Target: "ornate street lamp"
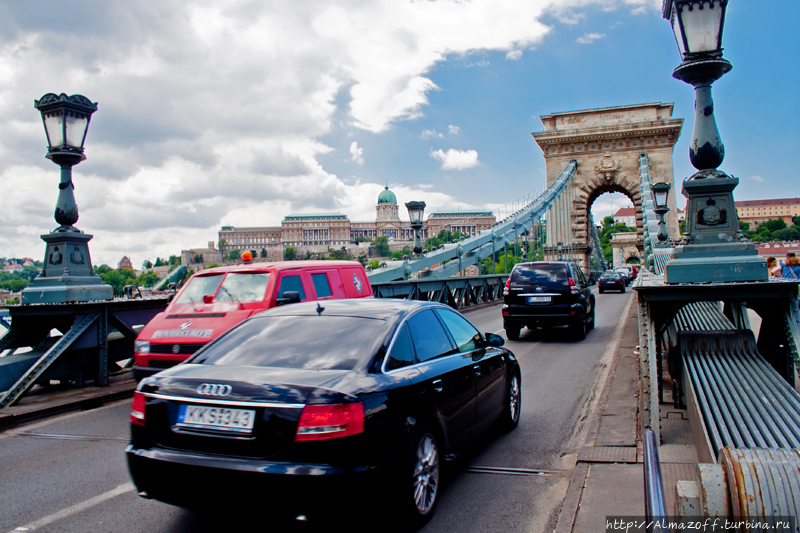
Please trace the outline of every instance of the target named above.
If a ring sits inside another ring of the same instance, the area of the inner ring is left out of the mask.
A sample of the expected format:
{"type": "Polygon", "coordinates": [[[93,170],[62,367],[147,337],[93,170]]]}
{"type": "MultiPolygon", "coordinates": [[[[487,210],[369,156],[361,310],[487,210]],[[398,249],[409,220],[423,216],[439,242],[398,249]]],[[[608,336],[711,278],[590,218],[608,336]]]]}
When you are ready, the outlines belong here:
{"type": "Polygon", "coordinates": [[[688,199],[686,215],[686,231],[665,269],[665,282],[672,283],[727,281],[767,281],[766,263],[759,257],[755,248],[741,233],[732,192],[739,180],[717,169],[724,159],[725,150],[715,121],[711,85],[731,69],[733,65],[722,57],[722,38],[727,0],[663,0],[663,15],[671,24],[683,62],[673,71],[673,77],[693,86],[695,90],[695,121],[689,152],[691,164],[699,171],[683,181],[682,192],[688,199]]]}
{"type": "Polygon", "coordinates": [[[658,240],[661,242],[667,241],[669,237],[665,221],[665,215],[669,212],[668,201],[669,192],[671,187],[669,183],[660,182],[652,185],[655,206],[654,211],[659,218],[659,230],[657,236],[658,240]]]}
{"type": "Polygon", "coordinates": [[[422,253],[422,248],[420,238],[420,231],[423,226],[423,213],[427,203],[420,201],[410,201],[405,204],[409,214],[411,227],[414,231],[414,244],[413,251],[416,255],[422,253]]]}
{"type": "Polygon", "coordinates": [[[82,95],[72,95],[48,93],[34,103],[35,108],[40,111],[48,142],[48,152],[46,157],[61,167],[61,177],[54,217],[59,226],[48,234],[40,236],[47,243],[44,261],[44,270],[22,293],[22,303],[63,303],[113,299],[113,289],[102,281],[93,271],[87,242],[92,239],[92,235],[85,234],[74,226],[78,219],[78,209],[74,196],[74,185],[72,181],[72,167],[86,159],[84,153],[84,144],[92,114],[97,110],[97,105],[82,95]]]}

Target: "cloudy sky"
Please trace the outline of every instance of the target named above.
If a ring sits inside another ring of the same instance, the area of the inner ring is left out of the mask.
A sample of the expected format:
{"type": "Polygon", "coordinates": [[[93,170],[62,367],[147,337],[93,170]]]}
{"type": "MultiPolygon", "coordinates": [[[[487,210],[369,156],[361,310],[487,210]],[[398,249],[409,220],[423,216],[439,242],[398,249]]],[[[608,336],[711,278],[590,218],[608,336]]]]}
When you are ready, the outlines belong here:
{"type": "MultiPolygon", "coordinates": [[[[87,160],[74,168],[75,195],[81,212],[77,227],[95,236],[90,245],[94,263],[114,265],[127,254],[135,266],[216,240],[220,225],[275,226],[290,213],[342,212],[353,221],[374,220],[377,195],[387,183],[401,202],[425,200],[428,213],[441,209],[489,208],[502,217],[517,199],[544,185],[544,158],[529,133],[543,129],[538,116],[563,111],[649,102],[675,102],[674,116],[688,118],[674,155],[677,181],[693,172],[687,157],[693,105],[692,88],[670,77],[679,59],[668,23],[660,17],[660,0],[327,0],[281,1],[73,0],[68,9],[54,0],[8,0],[0,4],[0,257],[42,257],[45,245],[38,237],[57,226],[53,218],[59,169],[45,158],[47,140],[32,101],[49,92],[84,95],[99,103],[86,140],[87,160]]],[[[722,169],[742,179],[736,199],[800,196],[796,88],[800,85],[797,26],[800,21],[800,1],[730,0],[726,22],[725,55],[735,67],[713,86],[717,118],[727,154],[722,169]]],[[[629,203],[624,197],[604,195],[593,205],[596,218],[629,203]]]]}

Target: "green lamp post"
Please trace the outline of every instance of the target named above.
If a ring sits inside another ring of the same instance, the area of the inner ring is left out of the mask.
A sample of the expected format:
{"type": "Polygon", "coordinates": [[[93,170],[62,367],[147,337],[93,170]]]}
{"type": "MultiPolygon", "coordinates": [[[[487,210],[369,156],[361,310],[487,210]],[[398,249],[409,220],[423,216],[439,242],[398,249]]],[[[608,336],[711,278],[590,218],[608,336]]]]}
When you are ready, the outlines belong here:
{"type": "Polygon", "coordinates": [[[728,0],[663,0],[663,15],[671,24],[682,62],[673,72],[673,77],[693,86],[695,90],[695,116],[693,134],[689,150],[691,163],[699,171],[683,181],[682,192],[687,198],[686,229],[684,236],[674,251],[673,258],[665,267],[665,283],[687,283],[749,281],[766,281],[768,277],[765,261],[759,257],[754,245],[745,238],[740,231],[732,192],[740,180],[717,169],[723,160],[725,152],[714,117],[714,107],[710,86],[731,69],[733,65],[722,57],[722,35],[728,0]]]}
{"type": "Polygon", "coordinates": [[[411,227],[414,232],[414,244],[413,251],[416,255],[422,253],[422,248],[420,236],[420,231],[423,226],[423,213],[427,203],[420,201],[410,201],[405,204],[409,214],[411,227]]]}
{"type": "Polygon", "coordinates": [[[97,109],[97,105],[82,95],[72,95],[48,93],[34,103],[35,108],[40,111],[48,142],[48,152],[46,157],[61,167],[61,178],[54,216],[59,226],[48,234],[40,236],[46,243],[43,272],[22,293],[21,304],[82,302],[96,300],[108,300],[113,298],[113,288],[102,281],[93,271],[87,243],[93,238],[74,226],[78,219],[78,209],[74,196],[74,185],[72,181],[72,167],[86,159],[84,152],[84,144],[91,116],[97,109]]]}

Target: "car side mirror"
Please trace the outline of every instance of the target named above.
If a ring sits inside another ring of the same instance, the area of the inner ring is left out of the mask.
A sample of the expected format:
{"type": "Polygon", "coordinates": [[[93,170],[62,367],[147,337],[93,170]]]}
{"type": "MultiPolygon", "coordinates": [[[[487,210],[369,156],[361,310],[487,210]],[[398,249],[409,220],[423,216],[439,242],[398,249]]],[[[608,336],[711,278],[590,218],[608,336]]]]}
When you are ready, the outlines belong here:
{"type": "Polygon", "coordinates": [[[168,304],[172,302],[174,300],[176,293],[170,293],[167,298],[167,302],[168,304]]]}
{"type": "Polygon", "coordinates": [[[283,294],[283,298],[276,299],[276,305],[279,306],[293,303],[297,303],[301,302],[300,295],[298,291],[285,291],[283,294]]]}
{"type": "Polygon", "coordinates": [[[505,340],[502,336],[492,333],[485,333],[485,337],[489,346],[500,347],[504,345],[505,340]]]}

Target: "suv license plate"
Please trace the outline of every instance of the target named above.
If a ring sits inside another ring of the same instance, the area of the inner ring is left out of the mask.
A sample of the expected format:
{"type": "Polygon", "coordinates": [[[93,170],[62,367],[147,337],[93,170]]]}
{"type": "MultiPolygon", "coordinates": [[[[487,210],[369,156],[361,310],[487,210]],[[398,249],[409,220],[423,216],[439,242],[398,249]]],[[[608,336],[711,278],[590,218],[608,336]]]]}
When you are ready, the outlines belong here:
{"type": "Polygon", "coordinates": [[[550,303],[551,301],[551,297],[549,296],[529,296],[531,297],[527,297],[527,302],[530,303],[550,303]]]}
{"type": "Polygon", "coordinates": [[[188,405],[184,404],[179,407],[177,426],[192,428],[208,428],[234,432],[250,433],[254,425],[255,410],[234,409],[211,406],[188,405]]]}

